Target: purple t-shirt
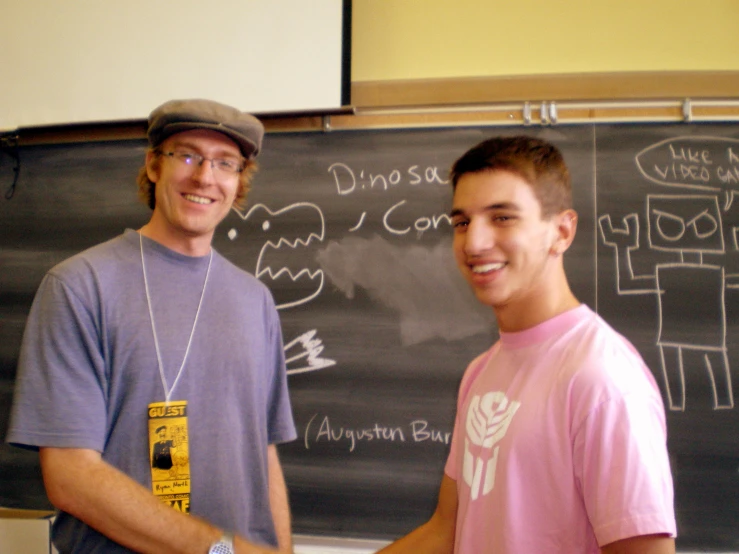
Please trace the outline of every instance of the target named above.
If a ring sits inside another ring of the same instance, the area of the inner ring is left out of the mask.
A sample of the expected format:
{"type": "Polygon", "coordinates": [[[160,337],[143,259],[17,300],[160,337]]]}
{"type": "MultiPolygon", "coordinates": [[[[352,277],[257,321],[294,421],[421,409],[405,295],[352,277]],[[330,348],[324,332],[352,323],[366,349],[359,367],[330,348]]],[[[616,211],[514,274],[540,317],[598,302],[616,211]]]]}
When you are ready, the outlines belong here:
{"type": "Polygon", "coordinates": [[[521,333],[501,333],[500,341],[470,364],[462,381],[451,450],[445,471],[457,483],[458,502],[455,553],[538,554],[600,553],[599,546],[632,536],[662,533],[676,535],[672,480],[667,450],[664,408],[655,380],[633,347],[584,304],[521,333]]]}
{"type": "MultiPolygon", "coordinates": [[[[103,459],[151,490],[151,474],[148,435],[148,403],[165,401],[143,280],[139,234],[129,229],[123,235],[70,258],[51,270],[42,282],[31,309],[21,351],[8,442],[29,447],[72,447],[101,451],[103,459]]],[[[280,322],[270,293],[262,283],[215,252],[187,362],[169,400],[187,400],[191,481],[190,512],[259,543],[276,544],[268,497],[267,444],[292,440],[296,435],[289,401],[280,322]]],[[[143,238],[146,271],[167,387],[172,387],[186,351],[210,258],[180,255],[151,240],[143,238]]],[[[61,550],[114,552],[125,551],[68,514],[59,514],[52,533],[61,550]]]]}

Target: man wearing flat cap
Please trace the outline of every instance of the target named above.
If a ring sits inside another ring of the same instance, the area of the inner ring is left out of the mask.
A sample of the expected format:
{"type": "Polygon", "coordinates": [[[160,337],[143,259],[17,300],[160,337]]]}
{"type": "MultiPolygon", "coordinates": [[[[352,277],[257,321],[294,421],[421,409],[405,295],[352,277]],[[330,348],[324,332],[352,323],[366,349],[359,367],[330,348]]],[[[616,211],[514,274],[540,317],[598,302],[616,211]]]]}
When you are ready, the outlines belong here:
{"type": "Polygon", "coordinates": [[[285,483],[275,445],[296,438],[288,394],[281,330],[272,295],[262,283],[221,256],[211,246],[214,230],[233,206],[243,204],[262,142],[264,128],[256,118],[229,106],[206,100],[175,100],[156,108],[149,117],[147,158],[138,178],[139,196],[153,211],[149,223],[76,255],[51,269],[40,285],[29,316],[22,345],[8,442],[38,450],[47,494],[59,511],[52,536],[59,552],[160,552],[227,553],[291,552],[290,519],[285,483]],[[151,465],[151,453],[165,425],[174,465],[169,471],[151,465]]]}

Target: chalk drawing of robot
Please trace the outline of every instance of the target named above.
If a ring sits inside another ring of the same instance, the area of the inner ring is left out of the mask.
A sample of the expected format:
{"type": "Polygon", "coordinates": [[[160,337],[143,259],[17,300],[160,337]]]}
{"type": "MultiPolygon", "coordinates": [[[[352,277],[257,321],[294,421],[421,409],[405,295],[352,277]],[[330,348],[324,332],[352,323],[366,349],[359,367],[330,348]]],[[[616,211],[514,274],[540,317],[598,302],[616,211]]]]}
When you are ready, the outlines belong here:
{"type": "MultiPolygon", "coordinates": [[[[731,374],[726,341],[726,313],[725,292],[727,288],[739,288],[738,274],[726,274],[724,263],[716,263],[715,259],[724,260],[727,251],[722,217],[731,207],[739,179],[739,140],[693,136],[669,139],[650,146],[636,155],[636,165],[647,180],[681,190],[674,194],[646,194],[647,248],[673,260],[654,264],[653,273],[637,274],[632,259],[643,245],[638,213],[627,214],[616,226],[608,213],[598,218],[602,243],[614,249],[618,295],[656,295],[658,300],[658,326],[656,343],[659,349],[662,373],[664,377],[670,411],[686,410],[686,368],[683,361],[688,352],[699,354],[712,389],[714,409],[732,409],[734,405],[731,374]],[[693,320],[700,328],[690,327],[693,320]]],[[[737,239],[739,227],[732,227],[729,232],[732,250],[739,251],[737,239]]]]}

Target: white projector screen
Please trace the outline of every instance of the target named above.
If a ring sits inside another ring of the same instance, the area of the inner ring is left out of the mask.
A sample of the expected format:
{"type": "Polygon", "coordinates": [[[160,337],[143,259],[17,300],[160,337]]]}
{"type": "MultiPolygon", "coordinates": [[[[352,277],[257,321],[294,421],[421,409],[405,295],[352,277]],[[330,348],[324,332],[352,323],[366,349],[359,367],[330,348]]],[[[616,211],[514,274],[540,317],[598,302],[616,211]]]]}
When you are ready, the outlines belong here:
{"type": "Polygon", "coordinates": [[[342,77],[343,35],[351,30],[342,28],[344,4],[350,3],[336,0],[14,0],[2,3],[0,22],[0,51],[4,52],[0,70],[0,132],[22,127],[145,119],[154,107],[173,98],[210,98],[254,113],[329,110],[342,106],[342,77]]]}

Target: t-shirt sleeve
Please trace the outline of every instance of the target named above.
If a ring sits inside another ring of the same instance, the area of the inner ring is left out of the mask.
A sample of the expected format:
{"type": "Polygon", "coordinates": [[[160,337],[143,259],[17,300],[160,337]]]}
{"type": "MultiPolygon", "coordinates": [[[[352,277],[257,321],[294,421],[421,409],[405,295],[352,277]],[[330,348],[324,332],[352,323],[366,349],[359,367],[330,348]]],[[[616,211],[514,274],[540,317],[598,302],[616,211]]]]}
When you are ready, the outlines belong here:
{"type": "Polygon", "coordinates": [[[295,439],[297,435],[294,423],[288,389],[286,366],[280,320],[270,296],[267,313],[269,346],[271,350],[269,359],[273,360],[272,380],[270,384],[268,408],[268,442],[271,444],[287,442],[295,439]]]}
{"type": "Polygon", "coordinates": [[[665,533],[675,537],[676,531],[672,478],[666,444],[666,427],[663,406],[659,395],[639,392],[610,398],[598,404],[577,429],[574,437],[573,454],[576,477],[581,487],[586,509],[598,542],[602,546],[618,540],[641,535],[665,533]]]}
{"type": "Polygon", "coordinates": [[[73,290],[56,276],[50,273],[42,281],[30,311],[21,348],[11,420],[6,440],[12,444],[34,448],[41,447],[62,447],[87,448],[102,451],[106,441],[105,363],[101,348],[95,308],[85,304],[73,290]]]}

